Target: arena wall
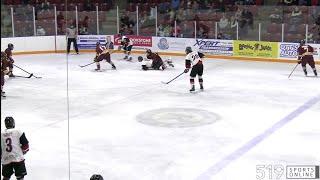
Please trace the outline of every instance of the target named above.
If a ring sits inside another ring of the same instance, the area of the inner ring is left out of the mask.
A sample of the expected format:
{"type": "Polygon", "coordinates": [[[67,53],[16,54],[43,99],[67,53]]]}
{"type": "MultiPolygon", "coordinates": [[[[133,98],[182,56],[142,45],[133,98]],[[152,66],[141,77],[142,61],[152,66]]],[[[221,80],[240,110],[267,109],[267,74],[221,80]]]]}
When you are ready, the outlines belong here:
{"type": "MultiPolygon", "coordinates": [[[[183,38],[161,37],[129,36],[133,40],[134,44],[133,52],[137,54],[143,54],[146,48],[149,48],[157,52],[162,55],[179,56],[185,56],[184,51],[186,46],[191,46],[192,48],[205,53],[207,57],[211,58],[237,60],[263,61],[266,62],[278,62],[295,63],[297,58],[297,51],[298,43],[280,43],[274,42],[226,40],[206,39],[183,38]]],[[[62,53],[66,52],[66,36],[35,36],[33,37],[1,38],[1,49],[2,51],[6,49],[8,43],[14,43],[14,55],[23,54],[56,53],[62,53]]],[[[94,52],[95,43],[98,41],[102,42],[102,43],[106,41],[106,37],[110,38],[115,44],[115,49],[117,49],[119,44],[119,37],[111,35],[85,35],[81,36],[78,36],[78,41],[80,52],[94,52]]],[[[309,44],[315,48],[316,52],[314,56],[318,64],[320,64],[320,44],[309,44]]]]}

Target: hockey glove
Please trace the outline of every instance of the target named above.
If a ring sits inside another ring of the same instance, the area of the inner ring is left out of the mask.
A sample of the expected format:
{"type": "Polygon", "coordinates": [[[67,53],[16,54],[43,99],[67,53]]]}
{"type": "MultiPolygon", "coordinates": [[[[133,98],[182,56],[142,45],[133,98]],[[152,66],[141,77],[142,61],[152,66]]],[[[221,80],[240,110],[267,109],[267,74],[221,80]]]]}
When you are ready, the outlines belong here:
{"type": "Polygon", "coordinates": [[[184,71],[184,73],[188,73],[189,72],[189,68],[186,68],[184,71]]]}
{"type": "Polygon", "coordinates": [[[301,64],[301,60],[300,61],[299,59],[298,64],[301,64]]]}

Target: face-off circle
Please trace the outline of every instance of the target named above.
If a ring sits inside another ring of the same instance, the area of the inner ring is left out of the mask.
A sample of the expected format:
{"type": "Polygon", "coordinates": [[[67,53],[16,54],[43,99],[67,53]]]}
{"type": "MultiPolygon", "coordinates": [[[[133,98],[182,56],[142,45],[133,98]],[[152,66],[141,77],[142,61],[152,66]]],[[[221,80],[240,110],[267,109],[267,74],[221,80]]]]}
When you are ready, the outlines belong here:
{"type": "Polygon", "coordinates": [[[218,115],[209,111],[204,110],[200,109],[186,108],[160,108],[162,109],[157,109],[144,112],[136,116],[137,121],[144,124],[154,126],[174,128],[194,127],[201,126],[211,124],[219,120],[220,119],[218,115]]]}

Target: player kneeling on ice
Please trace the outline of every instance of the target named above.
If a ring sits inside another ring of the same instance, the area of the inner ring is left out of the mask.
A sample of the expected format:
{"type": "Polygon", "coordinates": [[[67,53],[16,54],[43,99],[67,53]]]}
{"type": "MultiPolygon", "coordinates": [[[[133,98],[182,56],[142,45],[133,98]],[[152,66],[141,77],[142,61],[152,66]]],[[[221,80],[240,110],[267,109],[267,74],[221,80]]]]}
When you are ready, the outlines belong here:
{"type": "Polygon", "coordinates": [[[313,70],[315,76],[317,76],[317,70],[316,72],[315,62],[313,57],[314,49],[310,45],[306,45],[304,40],[301,40],[300,45],[297,51],[298,51],[298,60],[299,65],[301,63],[303,71],[304,71],[305,76],[307,76],[306,64],[308,63],[311,67],[313,70]]]}
{"type": "Polygon", "coordinates": [[[125,56],[124,59],[125,60],[131,61],[132,59],[131,55],[131,51],[133,46],[133,42],[127,37],[126,36],[122,36],[121,41],[121,46],[118,47],[118,51],[119,50],[123,49],[124,51],[125,56]]]}
{"type": "Polygon", "coordinates": [[[99,71],[101,67],[100,66],[100,61],[105,60],[110,64],[112,65],[112,69],[116,69],[116,67],[112,61],[111,60],[111,56],[109,55],[113,53],[113,49],[114,47],[112,42],[106,44],[106,47],[102,46],[101,45],[98,41],[96,44],[96,57],[94,59],[95,63],[96,61],[97,68],[94,70],[99,71]]]}
{"type": "Polygon", "coordinates": [[[203,66],[202,59],[204,56],[204,54],[196,51],[192,51],[191,47],[186,47],[185,53],[187,54],[185,62],[185,68],[187,68],[183,71],[186,73],[188,73],[190,68],[191,68],[190,77],[190,81],[191,87],[190,92],[194,92],[195,90],[194,80],[197,75],[198,75],[198,80],[200,85],[200,89],[203,90],[203,81],[202,77],[203,73],[203,66]]]}
{"type": "Polygon", "coordinates": [[[168,59],[163,61],[161,57],[156,53],[153,52],[149,49],[147,49],[146,52],[146,57],[145,59],[141,56],[138,57],[138,61],[142,63],[142,65],[141,65],[143,70],[147,70],[151,69],[156,70],[163,70],[167,68],[167,66],[175,67],[174,66],[171,60],[172,59],[168,59]]]}

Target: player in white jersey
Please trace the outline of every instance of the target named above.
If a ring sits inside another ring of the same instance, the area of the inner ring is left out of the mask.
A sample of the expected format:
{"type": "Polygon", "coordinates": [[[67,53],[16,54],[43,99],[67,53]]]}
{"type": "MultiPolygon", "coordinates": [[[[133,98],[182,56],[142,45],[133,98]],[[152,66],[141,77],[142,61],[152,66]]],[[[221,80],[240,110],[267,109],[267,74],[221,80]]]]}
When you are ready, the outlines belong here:
{"type": "Polygon", "coordinates": [[[185,64],[185,68],[187,68],[183,71],[186,73],[188,73],[190,68],[191,68],[190,77],[190,81],[191,87],[190,92],[194,92],[195,90],[194,80],[197,75],[198,75],[198,80],[200,85],[200,89],[203,90],[203,81],[202,77],[203,73],[203,68],[202,57],[204,57],[204,54],[201,53],[196,51],[192,51],[191,47],[186,47],[186,49],[185,51],[187,55],[186,57],[185,64]]]}
{"type": "Polygon", "coordinates": [[[119,51],[122,47],[124,50],[125,55],[124,59],[130,61],[132,60],[132,58],[130,54],[131,54],[131,49],[132,51],[133,44],[132,40],[125,36],[122,36],[121,41],[121,46],[119,46],[119,51]]]}
{"type": "Polygon", "coordinates": [[[1,154],[2,172],[3,180],[9,180],[11,176],[12,176],[14,172],[17,179],[18,180],[23,180],[25,175],[27,175],[27,171],[26,171],[24,154],[28,153],[29,147],[29,143],[25,135],[25,133],[19,130],[15,129],[15,122],[13,118],[11,117],[6,117],[5,119],[5,123],[6,129],[2,132],[1,133],[1,154]]]}

